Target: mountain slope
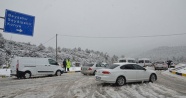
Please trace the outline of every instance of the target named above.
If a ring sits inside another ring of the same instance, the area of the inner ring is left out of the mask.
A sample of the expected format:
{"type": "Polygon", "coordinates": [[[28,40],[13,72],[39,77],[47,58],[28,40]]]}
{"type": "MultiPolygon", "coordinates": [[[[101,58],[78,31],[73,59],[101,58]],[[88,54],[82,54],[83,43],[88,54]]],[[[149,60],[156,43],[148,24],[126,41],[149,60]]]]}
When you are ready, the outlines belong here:
{"type": "MultiPolygon", "coordinates": [[[[29,43],[21,42],[16,42],[11,40],[7,40],[3,38],[3,37],[0,32],[0,65],[5,64],[5,59],[7,58],[10,62],[10,58],[14,56],[25,57],[46,57],[56,59],[56,51],[54,48],[50,47],[45,47],[44,45],[40,44],[39,46],[33,45],[29,43]]],[[[93,62],[99,62],[97,61],[111,63],[111,60],[116,60],[115,58],[113,59],[106,53],[101,52],[87,49],[86,50],[82,50],[80,47],[78,48],[71,49],[63,48],[58,47],[58,62],[61,63],[65,58],[69,58],[74,62],[81,62],[81,64],[93,62]]]]}
{"type": "Polygon", "coordinates": [[[173,46],[175,47],[161,46],[163,47],[156,48],[143,53],[138,56],[139,57],[146,57],[150,58],[154,60],[164,60],[171,59],[175,61],[183,62],[186,61],[186,46],[173,46]]]}

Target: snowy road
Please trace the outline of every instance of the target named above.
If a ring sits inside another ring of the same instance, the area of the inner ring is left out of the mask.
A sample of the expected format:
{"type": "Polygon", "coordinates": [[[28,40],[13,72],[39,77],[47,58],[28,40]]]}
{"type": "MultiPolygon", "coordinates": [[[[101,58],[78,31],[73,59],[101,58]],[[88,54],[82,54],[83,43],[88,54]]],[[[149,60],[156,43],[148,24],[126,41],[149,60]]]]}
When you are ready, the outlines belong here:
{"type": "Polygon", "coordinates": [[[173,76],[167,74],[160,71],[158,71],[158,79],[159,80],[154,83],[134,83],[126,84],[125,86],[119,87],[114,85],[106,84],[102,84],[98,82],[95,81],[94,76],[85,76],[80,73],[67,73],[57,77],[50,77],[36,78],[19,80],[15,78],[0,78],[0,98],[185,98],[186,96],[186,91],[183,90],[186,88],[186,80],[173,77],[173,76]]]}

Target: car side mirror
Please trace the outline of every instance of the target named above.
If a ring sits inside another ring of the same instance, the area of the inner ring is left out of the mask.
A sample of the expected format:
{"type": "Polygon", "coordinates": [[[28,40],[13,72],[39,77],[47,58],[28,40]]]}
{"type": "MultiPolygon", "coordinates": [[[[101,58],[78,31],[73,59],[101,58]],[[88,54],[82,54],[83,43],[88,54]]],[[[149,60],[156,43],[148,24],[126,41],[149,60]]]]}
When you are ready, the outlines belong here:
{"type": "Polygon", "coordinates": [[[147,71],[145,70],[147,69],[143,68],[144,71],[147,71]]]}

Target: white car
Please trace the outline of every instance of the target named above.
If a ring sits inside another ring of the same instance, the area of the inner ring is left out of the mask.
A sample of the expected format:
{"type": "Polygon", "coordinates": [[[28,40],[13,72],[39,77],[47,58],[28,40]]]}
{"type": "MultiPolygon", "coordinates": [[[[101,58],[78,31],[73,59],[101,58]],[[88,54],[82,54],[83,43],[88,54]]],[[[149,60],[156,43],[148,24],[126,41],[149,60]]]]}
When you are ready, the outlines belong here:
{"type": "Polygon", "coordinates": [[[106,69],[98,69],[95,76],[96,80],[104,83],[115,83],[120,86],[121,86],[127,83],[132,82],[148,81],[153,82],[157,80],[157,76],[155,71],[153,70],[149,70],[144,68],[139,65],[130,63],[114,63],[114,64],[110,66],[106,69]]]}
{"type": "Polygon", "coordinates": [[[85,75],[87,74],[91,75],[89,74],[95,75],[97,69],[101,69],[106,67],[107,66],[109,65],[105,63],[93,63],[91,64],[85,64],[85,65],[81,67],[81,73],[85,75]]]}
{"type": "Polygon", "coordinates": [[[63,74],[64,70],[55,60],[48,58],[42,58],[26,57],[17,57],[12,60],[10,70],[11,68],[11,76],[17,76],[19,79],[19,76],[21,76],[25,78],[25,79],[29,78],[33,76],[41,76],[50,75],[54,75],[61,76],[59,75],[63,74]]]}
{"type": "Polygon", "coordinates": [[[119,58],[118,61],[118,63],[136,63],[135,59],[133,58],[119,58]]]}
{"type": "Polygon", "coordinates": [[[163,61],[156,61],[154,65],[155,70],[168,70],[168,65],[163,61]]]}
{"type": "Polygon", "coordinates": [[[150,60],[151,59],[145,58],[140,59],[138,61],[138,65],[143,66],[141,67],[152,66],[152,64],[150,60]]]}

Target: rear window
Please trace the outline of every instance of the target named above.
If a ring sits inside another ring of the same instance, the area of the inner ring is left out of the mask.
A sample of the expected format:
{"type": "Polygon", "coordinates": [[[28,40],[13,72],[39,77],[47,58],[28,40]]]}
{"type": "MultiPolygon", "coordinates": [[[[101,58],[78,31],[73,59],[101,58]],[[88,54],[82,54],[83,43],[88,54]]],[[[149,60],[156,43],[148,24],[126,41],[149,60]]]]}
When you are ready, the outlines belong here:
{"type": "Polygon", "coordinates": [[[85,64],[87,65],[83,65],[86,66],[91,67],[95,64],[85,64]]]}
{"type": "Polygon", "coordinates": [[[144,63],[144,61],[143,60],[139,60],[138,63],[144,63]]]}
{"type": "Polygon", "coordinates": [[[149,60],[145,60],[145,63],[150,63],[150,61],[149,60]]]}
{"type": "Polygon", "coordinates": [[[119,60],[119,62],[126,62],[126,60],[119,60]]]}
{"type": "Polygon", "coordinates": [[[164,62],[162,61],[158,61],[160,62],[156,62],[156,64],[164,64],[164,62]]]}
{"type": "Polygon", "coordinates": [[[113,69],[119,66],[120,65],[115,64],[114,65],[108,66],[106,67],[109,69],[113,69]]]}
{"type": "Polygon", "coordinates": [[[135,60],[128,60],[129,63],[136,63],[135,60]]]}

